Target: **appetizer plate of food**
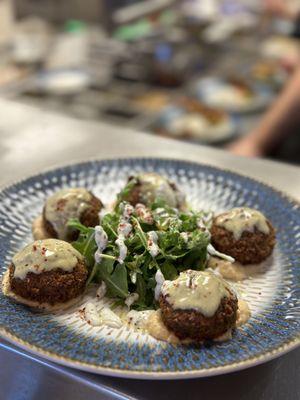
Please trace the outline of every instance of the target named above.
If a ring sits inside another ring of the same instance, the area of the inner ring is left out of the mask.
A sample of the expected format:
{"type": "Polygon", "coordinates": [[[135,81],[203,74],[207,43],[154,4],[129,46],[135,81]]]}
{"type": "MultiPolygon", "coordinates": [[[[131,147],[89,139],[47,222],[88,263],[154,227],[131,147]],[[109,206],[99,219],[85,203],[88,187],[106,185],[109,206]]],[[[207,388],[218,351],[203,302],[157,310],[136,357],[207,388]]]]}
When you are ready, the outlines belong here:
{"type": "Polygon", "coordinates": [[[272,90],[277,91],[281,89],[287,81],[288,77],[287,71],[283,67],[277,60],[269,59],[262,59],[253,64],[250,68],[248,67],[245,72],[249,75],[254,82],[257,82],[257,84],[269,87],[272,90]]]}
{"type": "Polygon", "coordinates": [[[241,77],[227,78],[222,78],[208,77],[203,79],[198,80],[192,89],[196,95],[198,99],[202,101],[209,106],[213,107],[233,113],[245,113],[256,112],[268,106],[272,100],[273,96],[272,91],[261,85],[251,84],[242,78],[241,77]]]}
{"type": "Polygon", "coordinates": [[[233,117],[224,111],[207,106],[196,99],[190,97],[186,97],[180,99],[175,103],[164,108],[160,114],[157,121],[154,125],[153,129],[158,134],[179,139],[186,139],[203,143],[212,143],[223,142],[231,138],[236,132],[236,125],[233,117]]]}
{"type": "Polygon", "coordinates": [[[270,37],[261,43],[260,48],[261,54],[266,57],[272,58],[276,60],[283,60],[285,59],[290,60],[297,60],[299,56],[299,43],[297,39],[286,36],[279,36],[275,35],[270,37]]]}
{"type": "Polygon", "coordinates": [[[182,161],[158,159],[118,159],[79,163],[36,175],[3,189],[0,195],[0,257],[1,261],[0,330],[2,337],[30,352],[60,364],[100,374],[143,379],[191,378],[221,374],[249,367],[277,357],[299,345],[299,276],[300,222],[299,204],[268,186],[241,175],[204,165],[182,161]]]}

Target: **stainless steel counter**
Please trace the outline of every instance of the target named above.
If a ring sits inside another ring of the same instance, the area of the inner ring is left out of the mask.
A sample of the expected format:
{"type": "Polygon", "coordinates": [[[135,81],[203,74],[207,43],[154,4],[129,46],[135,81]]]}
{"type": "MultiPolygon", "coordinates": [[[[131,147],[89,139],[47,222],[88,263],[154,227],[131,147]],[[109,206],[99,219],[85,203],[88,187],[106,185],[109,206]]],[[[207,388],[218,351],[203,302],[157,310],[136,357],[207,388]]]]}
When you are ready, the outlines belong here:
{"type": "MultiPolygon", "coordinates": [[[[10,182],[51,167],[89,158],[104,158],[138,156],[151,156],[186,159],[210,164],[248,175],[270,184],[300,200],[300,168],[264,160],[254,160],[231,156],[227,153],[202,146],[191,145],[165,139],[159,139],[153,136],[100,124],[81,122],[41,111],[21,104],[0,100],[1,117],[0,122],[0,185],[5,185],[10,182]]],[[[223,376],[185,381],[172,381],[154,382],[119,379],[93,375],[61,367],[34,357],[2,341],[0,345],[0,400],[5,400],[76,399],[158,399],[193,399],[206,398],[210,400],[220,399],[259,400],[300,400],[300,348],[278,359],[257,367],[223,376]]]]}
{"type": "Polygon", "coordinates": [[[43,112],[29,106],[0,99],[0,161],[1,165],[0,186],[41,170],[55,166],[89,158],[140,157],[164,157],[182,159],[210,164],[248,175],[272,185],[296,198],[300,198],[300,168],[264,160],[252,160],[233,156],[226,152],[208,147],[190,144],[143,134],[130,130],[99,123],[88,123],[50,113],[43,112]]]}

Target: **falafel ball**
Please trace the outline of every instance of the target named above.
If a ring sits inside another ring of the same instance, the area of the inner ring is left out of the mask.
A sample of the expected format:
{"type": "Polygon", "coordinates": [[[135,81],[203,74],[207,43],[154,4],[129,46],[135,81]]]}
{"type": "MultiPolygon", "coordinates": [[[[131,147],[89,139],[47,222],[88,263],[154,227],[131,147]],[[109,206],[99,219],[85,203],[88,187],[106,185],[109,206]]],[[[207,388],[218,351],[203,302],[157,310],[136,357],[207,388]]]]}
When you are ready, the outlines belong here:
{"type": "Polygon", "coordinates": [[[14,256],[11,264],[6,274],[6,287],[3,283],[4,294],[14,298],[19,302],[39,308],[48,308],[59,305],[63,305],[83,294],[88,276],[88,270],[81,254],[68,243],[57,239],[45,239],[36,241],[28,245],[14,256]]]}
{"type": "Polygon", "coordinates": [[[99,213],[103,206],[102,202],[89,191],[84,188],[69,188],[60,190],[48,198],[43,209],[43,225],[48,235],[54,238],[70,241],[75,240],[78,236],[78,232],[71,229],[67,226],[68,221],[74,218],[78,219],[83,225],[93,227],[99,224],[99,213]]]}
{"type": "Polygon", "coordinates": [[[214,218],[211,230],[211,241],[213,245],[218,251],[226,254],[232,257],[241,264],[255,264],[264,261],[272,252],[276,242],[275,235],[275,230],[271,223],[263,214],[256,210],[244,207],[240,208],[235,208],[227,212],[221,214],[214,218]]]}
{"type": "Polygon", "coordinates": [[[162,319],[165,325],[181,340],[189,339],[195,342],[200,342],[219,337],[235,326],[237,318],[238,299],[226,281],[211,272],[188,270],[180,274],[179,278],[173,281],[165,281],[162,287],[159,303],[161,310],[162,319]]]}
{"type": "Polygon", "coordinates": [[[136,176],[130,177],[128,178],[128,182],[124,189],[118,194],[118,202],[125,201],[129,202],[134,206],[139,203],[149,206],[156,200],[162,200],[171,207],[182,209],[186,206],[185,197],[182,192],[180,192],[175,183],[171,182],[166,178],[156,173],[153,172],[149,173],[142,173],[136,176]]]}

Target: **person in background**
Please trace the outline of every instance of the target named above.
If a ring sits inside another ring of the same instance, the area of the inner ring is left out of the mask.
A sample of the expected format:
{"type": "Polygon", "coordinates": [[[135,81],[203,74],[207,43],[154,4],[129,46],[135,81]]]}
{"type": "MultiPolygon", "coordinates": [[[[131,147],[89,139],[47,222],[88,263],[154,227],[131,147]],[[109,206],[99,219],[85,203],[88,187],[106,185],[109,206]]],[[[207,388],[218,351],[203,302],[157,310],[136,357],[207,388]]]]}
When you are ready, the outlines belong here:
{"type": "Polygon", "coordinates": [[[295,21],[295,25],[296,31],[298,27],[298,31],[300,34],[300,25],[299,27],[300,19],[300,8],[299,3],[295,1],[279,0],[263,0],[263,6],[266,12],[275,16],[286,19],[290,20],[295,21]]]}
{"type": "Polygon", "coordinates": [[[295,155],[291,161],[300,162],[300,63],[284,90],[263,118],[260,124],[253,131],[234,142],[227,149],[237,155],[253,157],[260,157],[268,155],[277,147],[286,140],[289,135],[293,134],[295,140],[292,146],[291,150],[295,155]]]}
{"type": "MultiPolygon", "coordinates": [[[[289,136],[294,136],[290,149],[296,156],[291,155],[292,161],[300,162],[300,58],[294,59],[282,59],[281,62],[284,68],[289,71],[295,71],[283,92],[263,118],[260,124],[253,131],[234,142],[227,149],[237,155],[253,157],[263,157],[272,154],[273,150],[281,146],[289,136]]],[[[274,16],[293,21],[294,27],[292,34],[295,37],[300,38],[300,2],[279,0],[264,0],[263,5],[266,12],[274,16]]]]}
{"type": "MultiPolygon", "coordinates": [[[[263,6],[266,13],[279,18],[287,20],[293,22],[293,28],[291,32],[292,37],[300,39],[300,4],[299,0],[263,0],[263,6]]],[[[291,57],[283,58],[281,61],[282,66],[288,71],[293,71],[298,64],[299,58],[291,57]]]]}

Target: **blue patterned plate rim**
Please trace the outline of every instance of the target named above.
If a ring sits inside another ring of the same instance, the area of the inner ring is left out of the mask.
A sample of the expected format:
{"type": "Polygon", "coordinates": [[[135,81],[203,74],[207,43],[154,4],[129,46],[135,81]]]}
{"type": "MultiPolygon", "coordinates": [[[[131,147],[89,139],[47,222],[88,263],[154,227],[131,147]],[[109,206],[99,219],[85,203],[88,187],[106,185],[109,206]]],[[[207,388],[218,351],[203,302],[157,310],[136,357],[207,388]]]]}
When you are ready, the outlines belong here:
{"type": "MultiPolygon", "coordinates": [[[[201,368],[193,370],[159,371],[144,371],[132,369],[114,368],[109,367],[95,363],[80,361],[74,358],[60,355],[24,340],[16,334],[12,333],[10,329],[1,323],[0,326],[0,335],[9,342],[31,353],[62,365],[94,373],[119,377],[146,379],[175,379],[192,378],[210,376],[228,373],[243,369],[260,364],[280,356],[294,349],[300,345],[300,335],[299,328],[295,330],[289,340],[282,340],[279,345],[265,351],[258,355],[216,367],[205,368],[201,368]]],[[[6,191],[27,183],[28,180],[33,179],[45,178],[48,173],[55,173],[70,172],[73,167],[80,169],[91,167],[95,164],[102,165],[119,164],[124,166],[128,163],[135,163],[140,164],[147,163],[152,164],[154,168],[159,166],[160,163],[170,164],[170,166],[175,163],[183,168],[202,168],[216,174],[227,174],[231,178],[255,184],[276,194],[280,199],[289,203],[294,209],[299,210],[300,203],[284,193],[263,182],[229,170],[216,167],[205,164],[168,158],[114,158],[110,159],[93,159],[56,166],[12,183],[1,188],[0,194],[6,191]]]]}

